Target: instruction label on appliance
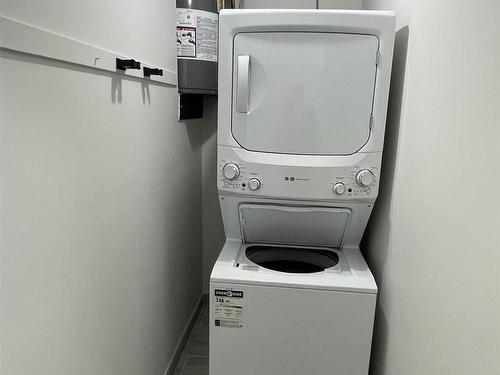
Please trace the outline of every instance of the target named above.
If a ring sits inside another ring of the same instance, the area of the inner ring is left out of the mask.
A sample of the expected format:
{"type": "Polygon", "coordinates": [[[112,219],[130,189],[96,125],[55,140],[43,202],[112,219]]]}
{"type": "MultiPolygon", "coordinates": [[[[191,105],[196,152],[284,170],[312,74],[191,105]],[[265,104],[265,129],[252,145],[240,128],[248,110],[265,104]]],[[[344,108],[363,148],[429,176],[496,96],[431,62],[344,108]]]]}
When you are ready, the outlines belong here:
{"type": "Polygon", "coordinates": [[[196,58],[196,28],[192,27],[183,27],[177,26],[177,57],[189,57],[196,58]]]}
{"type": "Polygon", "coordinates": [[[215,289],[214,302],[214,318],[216,327],[220,327],[241,328],[243,325],[243,291],[223,289],[215,289]]]}
{"type": "Polygon", "coordinates": [[[177,8],[177,25],[176,29],[177,41],[177,54],[178,58],[200,60],[217,62],[217,44],[218,14],[210,12],[192,9],[177,8]]]}

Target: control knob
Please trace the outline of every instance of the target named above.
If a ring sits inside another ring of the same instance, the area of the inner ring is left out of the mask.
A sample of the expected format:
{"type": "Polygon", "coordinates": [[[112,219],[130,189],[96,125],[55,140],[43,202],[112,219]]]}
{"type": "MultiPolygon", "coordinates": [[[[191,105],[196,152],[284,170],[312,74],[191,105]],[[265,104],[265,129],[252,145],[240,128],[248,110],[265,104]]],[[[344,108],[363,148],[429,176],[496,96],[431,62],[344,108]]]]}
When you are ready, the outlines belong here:
{"type": "Polygon", "coordinates": [[[226,179],[231,180],[238,178],[240,174],[240,170],[237,164],[233,163],[228,163],[226,164],[225,164],[222,170],[223,175],[226,179]]]}
{"type": "Polygon", "coordinates": [[[341,195],[345,193],[346,189],[344,183],[340,182],[338,183],[337,183],[333,186],[333,190],[337,195],[341,195]]]}
{"type": "Polygon", "coordinates": [[[249,189],[254,191],[259,189],[261,186],[261,181],[256,178],[252,178],[248,181],[248,185],[249,189]]]}
{"type": "Polygon", "coordinates": [[[367,187],[371,185],[373,183],[374,179],[374,175],[370,170],[364,169],[365,170],[360,170],[356,175],[356,182],[359,186],[363,187],[367,187]]]}

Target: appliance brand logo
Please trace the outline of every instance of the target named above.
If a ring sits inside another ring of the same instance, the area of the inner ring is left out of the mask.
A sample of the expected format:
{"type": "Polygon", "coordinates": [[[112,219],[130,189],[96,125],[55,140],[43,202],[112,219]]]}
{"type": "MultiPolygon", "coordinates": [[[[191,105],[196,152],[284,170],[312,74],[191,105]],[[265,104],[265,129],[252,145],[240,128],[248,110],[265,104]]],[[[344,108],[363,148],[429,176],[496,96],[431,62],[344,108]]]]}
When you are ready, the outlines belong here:
{"type": "Polygon", "coordinates": [[[291,176],[285,176],[284,179],[286,182],[301,181],[309,181],[312,179],[308,178],[302,178],[291,176]]]}
{"type": "Polygon", "coordinates": [[[232,298],[243,298],[243,291],[227,290],[225,290],[215,289],[215,296],[222,296],[232,298]]]}

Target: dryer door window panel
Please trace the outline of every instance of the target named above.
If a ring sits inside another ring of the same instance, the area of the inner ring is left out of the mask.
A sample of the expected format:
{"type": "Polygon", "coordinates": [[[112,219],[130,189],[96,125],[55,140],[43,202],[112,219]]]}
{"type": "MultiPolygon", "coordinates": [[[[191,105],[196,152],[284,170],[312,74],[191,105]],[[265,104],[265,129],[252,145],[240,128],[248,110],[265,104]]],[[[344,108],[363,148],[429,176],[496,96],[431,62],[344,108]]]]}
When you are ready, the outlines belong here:
{"type": "Polygon", "coordinates": [[[267,33],[239,33],[234,38],[233,73],[232,127],[233,137],[243,148],[254,151],[293,154],[345,155],[355,153],[368,142],[370,135],[370,123],[376,74],[376,59],[379,40],[373,35],[302,32],[271,32],[267,33]]]}

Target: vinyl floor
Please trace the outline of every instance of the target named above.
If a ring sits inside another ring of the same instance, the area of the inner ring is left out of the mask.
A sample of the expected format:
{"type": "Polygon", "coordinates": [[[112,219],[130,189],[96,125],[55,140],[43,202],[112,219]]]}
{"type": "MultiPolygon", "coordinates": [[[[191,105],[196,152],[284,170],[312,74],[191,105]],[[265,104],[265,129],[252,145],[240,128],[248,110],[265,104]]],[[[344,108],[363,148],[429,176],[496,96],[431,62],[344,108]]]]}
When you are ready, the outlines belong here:
{"type": "Polygon", "coordinates": [[[205,298],[199,314],[199,315],[187,341],[186,345],[180,358],[177,367],[175,371],[175,375],[208,375],[208,361],[209,325],[208,306],[205,298]]]}

